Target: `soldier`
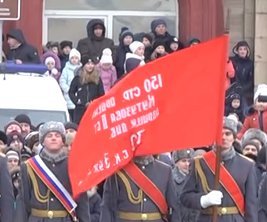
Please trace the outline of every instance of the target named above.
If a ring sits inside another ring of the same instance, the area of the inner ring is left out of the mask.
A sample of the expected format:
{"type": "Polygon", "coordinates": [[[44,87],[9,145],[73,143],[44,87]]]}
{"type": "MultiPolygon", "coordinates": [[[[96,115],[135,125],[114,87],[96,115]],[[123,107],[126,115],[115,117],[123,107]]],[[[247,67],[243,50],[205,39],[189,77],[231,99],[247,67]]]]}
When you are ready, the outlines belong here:
{"type": "MultiPolygon", "coordinates": [[[[68,221],[90,222],[89,211],[89,204],[86,192],[82,194],[76,199],[76,203],[71,196],[71,186],[68,173],[68,164],[67,153],[65,149],[63,149],[65,137],[65,129],[63,124],[59,122],[46,122],[39,130],[39,142],[45,147],[41,150],[40,154],[33,157],[21,166],[22,182],[22,199],[23,201],[20,207],[25,206],[25,212],[24,216],[26,221],[47,221],[51,222],[56,221],[68,221]]],[[[23,212],[20,208],[19,212],[23,212]]]]}
{"type": "Polygon", "coordinates": [[[181,222],[193,222],[197,221],[197,217],[199,213],[197,210],[184,207],[180,200],[180,196],[189,173],[190,167],[194,153],[194,149],[187,149],[183,150],[178,150],[173,152],[172,154],[172,158],[175,165],[173,169],[172,170],[174,181],[175,182],[178,201],[178,204],[180,211],[181,222]]]}
{"type": "Polygon", "coordinates": [[[183,189],[181,200],[184,205],[190,208],[199,209],[200,211],[198,222],[211,221],[213,210],[216,210],[220,222],[240,221],[253,222],[258,221],[257,210],[257,198],[256,177],[254,165],[253,161],[235,152],[233,145],[236,136],[237,128],[236,122],[225,117],[222,133],[222,142],[221,149],[222,163],[220,166],[220,184],[217,190],[212,190],[214,185],[216,156],[215,152],[211,151],[205,154],[202,158],[198,158],[194,160],[193,167],[188,179],[183,189]],[[213,206],[218,206],[214,208],[213,206]]]}
{"type": "Polygon", "coordinates": [[[180,221],[179,214],[177,210],[177,199],[175,195],[174,196],[175,190],[170,166],[167,165],[162,162],[155,160],[153,156],[149,155],[150,156],[137,157],[124,168],[106,180],[104,187],[103,199],[100,220],[100,222],[128,222],[133,221],[137,222],[146,220],[159,222],[168,220],[178,222],[180,221]]]}
{"type": "Polygon", "coordinates": [[[5,158],[1,155],[0,156],[0,222],[13,222],[14,205],[14,201],[13,188],[11,178],[7,168],[7,163],[5,158]]]}

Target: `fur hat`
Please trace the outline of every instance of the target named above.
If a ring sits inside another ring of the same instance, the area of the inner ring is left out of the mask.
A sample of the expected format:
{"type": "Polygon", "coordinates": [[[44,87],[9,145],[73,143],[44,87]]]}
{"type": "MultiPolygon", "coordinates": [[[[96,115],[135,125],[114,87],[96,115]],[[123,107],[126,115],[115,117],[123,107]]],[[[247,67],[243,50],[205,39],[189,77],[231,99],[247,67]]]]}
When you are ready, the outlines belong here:
{"type": "Polygon", "coordinates": [[[42,144],[44,141],[46,135],[51,132],[57,132],[61,134],[63,141],[65,141],[65,128],[63,124],[64,123],[54,121],[50,121],[45,123],[40,127],[39,132],[39,142],[42,144]]]}
{"type": "Polygon", "coordinates": [[[100,61],[101,64],[111,64],[113,63],[112,54],[112,53],[111,49],[107,48],[105,48],[102,53],[102,55],[100,61]]]}
{"type": "Polygon", "coordinates": [[[28,115],[24,114],[20,114],[16,116],[15,119],[17,122],[22,123],[26,123],[31,126],[31,121],[28,115]]]}
{"type": "Polygon", "coordinates": [[[175,163],[180,160],[186,158],[192,158],[194,153],[194,150],[192,149],[186,149],[184,150],[178,150],[173,152],[172,155],[172,159],[174,163],[175,163]]]}
{"type": "Polygon", "coordinates": [[[162,24],[166,26],[167,28],[167,25],[165,21],[166,20],[160,19],[156,19],[152,21],[151,24],[151,31],[154,32],[157,26],[162,24]]]}
{"type": "Polygon", "coordinates": [[[241,144],[242,151],[247,145],[254,145],[252,146],[256,147],[257,151],[259,151],[259,147],[258,143],[255,142],[251,140],[247,140],[249,141],[245,141],[245,142],[241,144]]]}
{"type": "Polygon", "coordinates": [[[46,58],[45,61],[45,65],[47,65],[49,63],[53,62],[55,65],[55,59],[52,57],[50,56],[46,58]]]}
{"type": "Polygon", "coordinates": [[[267,84],[259,84],[256,91],[254,95],[254,103],[256,101],[259,96],[260,95],[267,96],[267,84]]]}
{"type": "Polygon", "coordinates": [[[136,41],[132,42],[129,46],[129,47],[132,53],[136,53],[134,52],[140,47],[144,47],[144,44],[143,43],[138,41],[136,41]]]}
{"type": "Polygon", "coordinates": [[[67,48],[67,46],[71,48],[73,47],[73,43],[71,41],[65,40],[61,42],[60,43],[60,47],[62,51],[66,46],[67,48]]]}
{"type": "Polygon", "coordinates": [[[259,140],[263,146],[267,144],[267,137],[266,133],[259,129],[253,128],[251,128],[247,130],[244,134],[241,140],[241,144],[243,144],[250,140],[255,139],[259,140]]]}
{"type": "Polygon", "coordinates": [[[5,145],[7,142],[7,136],[4,132],[0,130],[0,139],[5,145]]]}
{"type": "Polygon", "coordinates": [[[237,132],[237,120],[236,122],[233,118],[225,117],[224,116],[223,123],[223,128],[225,128],[231,130],[233,133],[234,134],[238,133],[237,132]]]}
{"type": "Polygon", "coordinates": [[[64,124],[65,130],[69,129],[73,129],[77,131],[78,127],[78,125],[76,123],[72,122],[67,122],[64,124]]]}
{"type": "Polygon", "coordinates": [[[81,58],[81,55],[79,51],[77,49],[73,48],[72,48],[69,54],[69,61],[73,56],[77,56],[80,62],[81,58]]]}

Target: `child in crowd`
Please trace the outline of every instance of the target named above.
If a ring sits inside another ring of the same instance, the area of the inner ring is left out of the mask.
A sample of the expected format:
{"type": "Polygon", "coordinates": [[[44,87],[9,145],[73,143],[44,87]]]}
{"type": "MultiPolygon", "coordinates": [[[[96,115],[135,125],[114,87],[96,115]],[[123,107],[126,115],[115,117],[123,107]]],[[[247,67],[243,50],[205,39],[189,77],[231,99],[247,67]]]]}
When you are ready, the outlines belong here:
{"type": "Polygon", "coordinates": [[[73,48],[70,52],[69,55],[69,60],[66,64],[62,72],[62,74],[59,80],[59,84],[62,90],[65,101],[66,101],[70,117],[73,121],[73,114],[75,106],[71,100],[70,100],[68,92],[70,87],[70,85],[74,77],[74,72],[77,68],[81,67],[81,62],[80,64],[81,57],[80,53],[77,49],[73,48]]]}
{"type": "Polygon", "coordinates": [[[72,42],[67,40],[60,42],[60,46],[61,52],[59,56],[61,64],[61,71],[62,73],[63,69],[68,61],[69,61],[69,55],[72,48],[72,42]]]}
{"type": "Polygon", "coordinates": [[[245,118],[243,126],[239,133],[237,134],[237,138],[240,139],[247,130],[251,128],[256,128],[261,130],[265,132],[266,134],[267,130],[267,99],[266,101],[267,95],[267,85],[265,84],[260,84],[257,89],[257,90],[254,95],[254,105],[250,108],[249,113],[249,115],[245,118]]]}
{"type": "Polygon", "coordinates": [[[130,46],[129,46],[132,53],[128,53],[126,54],[125,67],[125,73],[129,73],[130,72],[134,69],[139,66],[145,65],[145,60],[144,62],[145,56],[144,58],[145,47],[143,43],[138,41],[135,41],[131,43],[130,46]]]}
{"type": "Polygon", "coordinates": [[[50,56],[51,57],[47,57],[45,60],[45,62],[44,62],[47,67],[48,70],[47,71],[44,75],[53,77],[54,78],[58,81],[60,77],[60,73],[58,69],[56,68],[55,64],[55,60],[54,58],[50,56]]]}
{"type": "Polygon", "coordinates": [[[117,79],[117,74],[115,66],[113,66],[112,52],[109,48],[105,48],[102,53],[102,55],[100,61],[97,66],[96,66],[99,72],[101,80],[102,80],[105,92],[105,93],[108,92],[113,85],[117,79]]]}
{"type": "Polygon", "coordinates": [[[234,113],[237,115],[239,121],[243,122],[244,118],[244,116],[241,104],[241,98],[239,94],[235,93],[231,94],[228,100],[230,101],[226,101],[225,112],[225,116],[227,116],[234,113]]]}
{"type": "Polygon", "coordinates": [[[168,54],[166,51],[165,43],[161,41],[156,41],[155,43],[154,41],[153,47],[153,51],[151,55],[151,61],[155,60],[156,59],[164,56],[168,54]]]}
{"type": "Polygon", "coordinates": [[[145,61],[146,63],[150,61],[150,57],[152,52],[152,41],[153,41],[152,37],[149,33],[144,33],[142,36],[142,40],[140,41],[144,44],[145,48],[144,57],[145,55],[145,61]]]}
{"type": "Polygon", "coordinates": [[[167,50],[165,50],[169,53],[175,52],[181,49],[182,47],[181,43],[180,42],[177,37],[173,36],[170,40],[170,41],[167,42],[167,50]]]}

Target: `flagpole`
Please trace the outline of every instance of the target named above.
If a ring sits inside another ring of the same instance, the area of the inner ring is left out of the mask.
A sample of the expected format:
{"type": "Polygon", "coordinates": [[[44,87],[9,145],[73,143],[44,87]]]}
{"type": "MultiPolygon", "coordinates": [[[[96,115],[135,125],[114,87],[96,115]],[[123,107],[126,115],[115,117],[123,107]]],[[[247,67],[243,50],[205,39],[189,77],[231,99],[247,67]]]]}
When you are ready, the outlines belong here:
{"type": "MultiPolygon", "coordinates": [[[[221,146],[217,145],[215,145],[216,149],[216,160],[215,173],[214,190],[218,190],[219,188],[219,184],[220,170],[221,154],[221,146]]],[[[217,222],[217,214],[218,206],[213,206],[212,222],[217,222]]]]}

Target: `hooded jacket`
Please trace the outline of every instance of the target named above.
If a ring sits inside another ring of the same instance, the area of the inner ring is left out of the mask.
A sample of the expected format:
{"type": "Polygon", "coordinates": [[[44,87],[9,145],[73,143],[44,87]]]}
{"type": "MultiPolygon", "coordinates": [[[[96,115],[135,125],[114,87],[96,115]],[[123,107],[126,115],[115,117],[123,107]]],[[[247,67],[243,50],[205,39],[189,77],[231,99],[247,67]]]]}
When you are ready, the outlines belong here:
{"type": "Polygon", "coordinates": [[[77,50],[81,53],[81,57],[85,56],[83,55],[88,55],[89,57],[96,58],[100,59],[103,49],[108,48],[112,50],[113,59],[115,59],[114,47],[114,43],[112,39],[106,38],[105,35],[106,29],[102,20],[98,19],[92,19],[94,20],[89,21],[86,28],[87,32],[87,37],[82,39],[78,42],[77,50]],[[94,31],[96,25],[100,25],[102,27],[103,31],[102,36],[100,37],[95,36],[94,31]]]}
{"type": "Polygon", "coordinates": [[[10,48],[7,53],[7,60],[14,60],[18,59],[22,61],[24,63],[40,63],[40,60],[37,49],[27,43],[23,34],[21,30],[19,29],[11,29],[7,34],[7,38],[11,37],[12,38],[16,39],[20,44],[18,47],[14,48],[10,48]]]}

